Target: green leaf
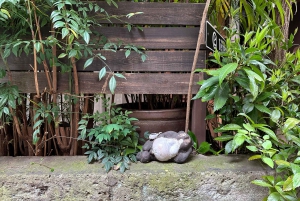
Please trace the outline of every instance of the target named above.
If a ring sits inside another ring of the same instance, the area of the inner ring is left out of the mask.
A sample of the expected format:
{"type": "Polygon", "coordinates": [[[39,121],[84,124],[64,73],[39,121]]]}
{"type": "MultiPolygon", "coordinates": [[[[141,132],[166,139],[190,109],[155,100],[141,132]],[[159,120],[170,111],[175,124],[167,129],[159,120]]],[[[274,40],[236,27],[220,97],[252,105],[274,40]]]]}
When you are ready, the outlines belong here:
{"type": "Polygon", "coordinates": [[[300,120],[295,118],[288,118],[285,122],[284,124],[283,131],[285,133],[293,128],[298,124],[300,123],[300,120]]]}
{"type": "Polygon", "coordinates": [[[264,78],[259,75],[255,72],[247,68],[243,68],[244,72],[245,71],[249,78],[252,77],[250,78],[254,78],[259,81],[264,81],[264,78]]]}
{"type": "Polygon", "coordinates": [[[273,131],[268,128],[264,127],[258,127],[258,129],[269,135],[272,139],[278,142],[278,139],[276,135],[273,131]]]}
{"type": "Polygon", "coordinates": [[[263,148],[267,150],[272,148],[272,144],[270,140],[267,140],[262,144],[263,148]]]}
{"type": "Polygon", "coordinates": [[[261,105],[255,104],[255,108],[259,110],[261,112],[269,114],[271,113],[270,109],[263,105],[261,105]]]}
{"type": "Polygon", "coordinates": [[[232,152],[233,142],[233,140],[232,140],[228,142],[227,142],[225,146],[225,154],[227,154],[231,152],[232,152]]]}
{"type": "Polygon", "coordinates": [[[221,131],[225,131],[236,130],[241,129],[241,126],[240,126],[236,124],[228,124],[218,129],[221,131]]]}
{"type": "Polygon", "coordinates": [[[114,94],[114,93],[116,86],[116,80],[114,76],[113,75],[110,79],[109,84],[109,88],[112,94],[114,94]]]}
{"type": "Polygon", "coordinates": [[[251,110],[252,112],[254,108],[254,104],[252,103],[248,103],[250,102],[246,103],[243,105],[243,112],[246,113],[246,114],[251,112],[251,110]]]}
{"type": "Polygon", "coordinates": [[[253,100],[255,100],[257,96],[259,91],[258,90],[258,85],[256,83],[254,78],[253,77],[249,77],[249,85],[250,93],[252,94],[253,98],[253,100]]]}
{"type": "Polygon", "coordinates": [[[253,152],[257,152],[259,150],[254,146],[246,146],[246,148],[253,152]]]}
{"type": "Polygon", "coordinates": [[[35,48],[37,52],[39,52],[41,48],[41,43],[40,42],[36,42],[34,45],[34,49],[35,48]]]}
{"type": "Polygon", "coordinates": [[[114,73],[115,76],[121,78],[126,79],[126,78],[123,74],[119,73],[114,73]]]}
{"type": "Polygon", "coordinates": [[[277,121],[278,123],[279,118],[280,120],[281,115],[280,111],[276,109],[272,111],[270,115],[271,120],[276,123],[277,121]]]}
{"type": "Polygon", "coordinates": [[[57,57],[59,58],[63,58],[68,55],[66,53],[62,53],[57,57]]]}
{"type": "Polygon", "coordinates": [[[210,144],[207,142],[202,142],[199,146],[197,150],[198,153],[203,154],[208,153],[206,152],[210,151],[211,144],[210,144]]]}
{"type": "Polygon", "coordinates": [[[87,60],[86,61],[83,68],[85,69],[86,68],[91,65],[94,59],[94,57],[90,58],[87,60]]]}
{"type": "Polygon", "coordinates": [[[273,192],[268,196],[267,201],[284,201],[285,199],[280,195],[281,194],[277,192],[273,192]]]}
{"type": "Polygon", "coordinates": [[[261,159],[261,155],[254,155],[248,158],[249,162],[250,161],[258,159],[261,159]]]}
{"type": "Polygon", "coordinates": [[[224,141],[228,141],[233,139],[235,137],[232,135],[221,135],[221,136],[214,138],[214,140],[222,142],[224,141]]]}
{"type": "Polygon", "coordinates": [[[65,28],[63,28],[62,31],[62,39],[64,39],[69,33],[69,29],[65,28]]]}
{"type": "Polygon", "coordinates": [[[106,67],[104,67],[100,70],[99,75],[99,82],[106,74],[106,67]]]}
{"type": "Polygon", "coordinates": [[[262,156],[262,161],[269,166],[269,167],[274,168],[274,163],[272,159],[268,157],[264,156],[262,156]]]}
{"type": "Polygon", "coordinates": [[[295,189],[299,187],[300,185],[300,173],[296,173],[293,177],[292,182],[293,180],[293,189],[295,189]]]}
{"type": "Polygon", "coordinates": [[[244,124],[243,123],[243,127],[248,131],[250,131],[255,132],[255,128],[253,127],[248,123],[244,124]]]}
{"type": "Polygon", "coordinates": [[[131,53],[130,49],[129,49],[125,51],[125,57],[128,58],[128,57],[131,53]]]}
{"type": "Polygon", "coordinates": [[[229,96],[229,93],[230,91],[228,83],[222,83],[221,86],[218,86],[217,89],[214,99],[214,111],[216,111],[222,108],[226,103],[229,96]]]}
{"type": "Polygon", "coordinates": [[[285,180],[287,181],[284,181],[283,187],[283,191],[289,191],[293,189],[293,182],[291,177],[289,177],[285,180]]]}
{"type": "Polygon", "coordinates": [[[238,63],[231,63],[224,65],[222,68],[218,69],[219,73],[219,85],[221,85],[223,81],[227,76],[230,73],[234,71],[235,71],[238,66],[238,63]]]}
{"type": "Polygon", "coordinates": [[[274,187],[272,185],[262,180],[255,180],[250,182],[252,183],[259,186],[266,187],[274,187]]]}
{"type": "Polygon", "coordinates": [[[83,36],[83,38],[87,45],[88,43],[89,45],[90,38],[90,34],[86,31],[84,31],[83,36]]]}
{"type": "Polygon", "coordinates": [[[245,141],[246,137],[244,135],[238,134],[236,135],[235,135],[233,140],[232,147],[232,151],[233,151],[242,145],[245,141]]]}

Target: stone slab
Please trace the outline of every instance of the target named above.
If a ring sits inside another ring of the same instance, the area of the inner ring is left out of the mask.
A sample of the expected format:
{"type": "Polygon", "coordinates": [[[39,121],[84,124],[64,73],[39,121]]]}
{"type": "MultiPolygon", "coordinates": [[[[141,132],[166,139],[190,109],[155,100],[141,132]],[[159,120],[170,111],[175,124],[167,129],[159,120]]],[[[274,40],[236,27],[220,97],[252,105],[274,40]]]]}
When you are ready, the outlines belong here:
{"type": "Polygon", "coordinates": [[[259,187],[250,183],[252,180],[261,178],[262,175],[269,174],[273,174],[273,172],[258,161],[247,161],[248,156],[241,155],[219,156],[208,156],[199,155],[191,157],[187,163],[183,164],[153,162],[146,164],[139,163],[131,164],[130,169],[123,174],[116,171],[105,172],[100,163],[87,164],[85,156],[62,157],[0,157],[0,200],[6,201],[21,201],[25,200],[36,201],[58,200],[107,201],[127,201],[131,200],[138,201],[166,200],[213,201],[231,201],[233,200],[254,201],[262,200],[267,194],[267,189],[259,187]],[[53,172],[48,168],[54,168],[53,172]]]}

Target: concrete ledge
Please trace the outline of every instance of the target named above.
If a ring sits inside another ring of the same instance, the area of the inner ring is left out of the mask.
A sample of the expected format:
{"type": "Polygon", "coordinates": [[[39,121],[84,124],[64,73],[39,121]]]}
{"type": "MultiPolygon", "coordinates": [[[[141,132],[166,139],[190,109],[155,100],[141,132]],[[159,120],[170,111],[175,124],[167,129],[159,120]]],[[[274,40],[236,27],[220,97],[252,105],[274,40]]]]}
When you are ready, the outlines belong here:
{"type": "Polygon", "coordinates": [[[251,201],[255,201],[262,200],[267,194],[267,189],[259,187],[250,183],[251,180],[257,179],[266,174],[274,174],[271,170],[262,165],[259,161],[247,161],[248,156],[237,155],[227,156],[202,156],[201,155],[191,157],[190,161],[184,164],[164,163],[153,162],[146,164],[139,163],[131,165],[131,169],[126,171],[124,174],[114,171],[106,173],[99,163],[87,164],[85,156],[65,157],[0,157],[0,200],[6,201],[13,200],[38,200],[42,201],[47,200],[73,200],[92,201],[97,200],[102,201],[111,200],[115,201],[140,200],[142,201],[161,200],[219,201],[219,200],[230,201],[236,200],[251,201]],[[55,169],[53,173],[45,166],[32,165],[31,162],[40,163],[55,169]]]}

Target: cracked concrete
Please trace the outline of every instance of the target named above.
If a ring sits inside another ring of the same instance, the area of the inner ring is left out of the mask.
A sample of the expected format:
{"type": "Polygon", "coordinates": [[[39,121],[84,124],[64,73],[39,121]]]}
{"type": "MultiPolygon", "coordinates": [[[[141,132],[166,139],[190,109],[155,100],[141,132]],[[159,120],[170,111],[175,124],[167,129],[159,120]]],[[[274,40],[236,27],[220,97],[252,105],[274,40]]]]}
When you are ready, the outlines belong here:
{"type": "Polygon", "coordinates": [[[85,156],[65,157],[0,157],[0,200],[7,201],[13,200],[14,201],[28,200],[33,201],[62,200],[107,201],[111,200],[116,201],[139,200],[143,201],[162,200],[170,201],[175,200],[204,201],[230,201],[234,200],[253,201],[262,200],[267,194],[267,189],[259,187],[250,183],[252,180],[261,178],[262,175],[274,173],[263,165],[258,161],[247,161],[248,156],[239,155],[223,156],[199,156],[192,156],[188,162],[184,164],[166,163],[153,162],[146,164],[139,163],[130,165],[131,169],[126,171],[124,174],[114,171],[106,173],[99,163],[87,164],[85,156]],[[53,173],[46,167],[55,168],[53,173]]]}

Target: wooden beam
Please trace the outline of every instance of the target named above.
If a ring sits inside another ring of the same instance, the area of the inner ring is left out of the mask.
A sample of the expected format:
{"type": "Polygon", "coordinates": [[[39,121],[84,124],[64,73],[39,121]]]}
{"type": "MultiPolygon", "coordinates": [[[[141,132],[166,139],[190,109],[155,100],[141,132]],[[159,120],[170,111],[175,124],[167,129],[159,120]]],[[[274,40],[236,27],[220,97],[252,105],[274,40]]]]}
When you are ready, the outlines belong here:
{"type": "MultiPolygon", "coordinates": [[[[114,6],[108,6],[106,2],[97,2],[100,7],[104,9],[108,14],[113,15],[127,15],[128,13],[143,12],[143,14],[136,15],[130,18],[123,17],[122,20],[129,22],[133,24],[145,24],[145,22],[149,25],[165,24],[166,25],[199,25],[205,5],[206,4],[200,3],[167,3],[129,2],[117,2],[118,8],[114,6]]],[[[104,16],[98,13],[98,18],[100,19],[100,23],[109,23],[109,21],[102,18],[106,16],[104,16]]],[[[123,23],[122,21],[111,18],[109,19],[115,23],[123,23]]]]}
{"type": "MultiPolygon", "coordinates": [[[[125,79],[120,78],[116,78],[117,82],[117,87],[115,91],[116,94],[187,94],[188,87],[189,81],[190,73],[124,73],[125,79]]],[[[80,93],[110,93],[108,85],[103,89],[106,78],[105,76],[100,82],[97,74],[99,73],[85,72],[78,73],[79,79],[79,83],[80,93]]],[[[33,72],[11,72],[12,78],[12,83],[18,86],[21,92],[26,93],[35,93],[34,81],[33,72]]],[[[58,93],[70,93],[69,84],[70,78],[67,72],[58,76],[58,93]]],[[[42,92],[44,90],[48,91],[46,78],[44,73],[40,72],[38,74],[39,88],[42,92]]],[[[193,93],[197,93],[199,89],[199,85],[196,83],[203,78],[203,73],[199,73],[195,75],[195,81],[192,89],[193,93]]],[[[0,82],[8,81],[8,77],[1,79],[0,78],[0,82]]]]}
{"type": "MultiPolygon", "coordinates": [[[[102,55],[106,57],[106,62],[112,71],[131,72],[186,72],[190,72],[194,55],[194,51],[146,51],[147,58],[145,62],[143,62],[138,54],[133,51],[127,59],[125,56],[125,51],[117,51],[116,53],[109,51],[95,51],[94,53],[96,54],[100,52],[102,55]]],[[[33,56],[22,54],[19,58],[12,55],[6,60],[11,71],[32,71],[31,65],[33,65],[33,56]]],[[[87,59],[82,59],[77,61],[78,71],[99,71],[105,64],[98,59],[94,59],[93,63],[85,69],[83,69],[84,64],[87,59]]],[[[205,68],[205,51],[200,51],[197,68],[205,68]]],[[[44,70],[42,65],[39,65],[39,70],[44,70]]],[[[69,62],[66,60],[61,60],[66,64],[69,62]]],[[[0,65],[4,65],[1,59],[0,65]]]]}

